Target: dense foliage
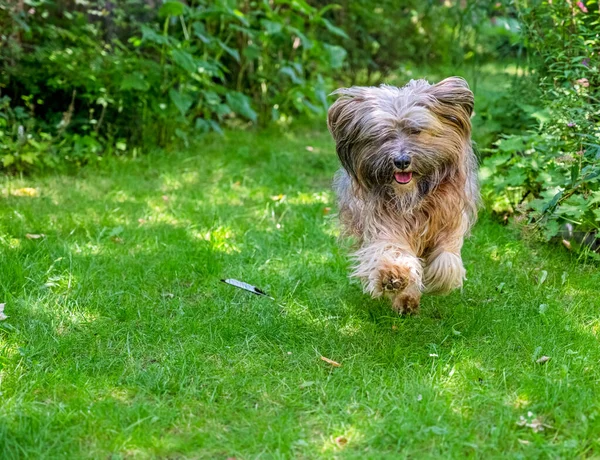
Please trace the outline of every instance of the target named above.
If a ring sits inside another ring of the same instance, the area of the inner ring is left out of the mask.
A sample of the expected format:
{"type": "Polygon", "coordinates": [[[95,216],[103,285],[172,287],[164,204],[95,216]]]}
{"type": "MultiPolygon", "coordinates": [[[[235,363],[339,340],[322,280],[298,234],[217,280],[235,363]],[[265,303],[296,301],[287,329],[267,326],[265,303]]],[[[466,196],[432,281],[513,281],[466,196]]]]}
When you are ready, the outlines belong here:
{"type": "Polygon", "coordinates": [[[493,23],[487,16],[502,16],[504,7],[481,0],[463,2],[366,0],[336,3],[322,1],[174,0],[83,1],[63,0],[27,0],[0,5],[0,60],[4,70],[0,78],[0,167],[19,171],[41,166],[52,167],[68,161],[80,164],[110,153],[135,153],[146,144],[167,145],[178,138],[186,143],[189,135],[247,124],[265,124],[299,115],[322,114],[327,106],[326,96],[339,83],[376,83],[407,65],[473,61],[514,45],[514,39],[505,23],[493,23]]]}
{"type": "Polygon", "coordinates": [[[486,196],[498,211],[518,212],[531,225],[542,230],[542,234],[548,239],[560,236],[568,247],[584,241],[596,245],[595,236],[600,226],[600,81],[598,51],[600,47],[600,8],[597,2],[574,1],[525,1],[519,10],[521,21],[525,28],[525,44],[530,51],[531,66],[537,72],[533,77],[539,88],[539,110],[532,114],[538,122],[538,126],[524,133],[504,137],[498,141],[492,156],[485,161],[483,171],[486,196]]]}
{"type": "Polygon", "coordinates": [[[166,144],[176,136],[186,141],[189,131],[219,131],[226,123],[263,123],[293,114],[323,110],[327,105],[324,77],[341,66],[346,53],[343,48],[327,43],[328,37],[346,35],[323,16],[332,6],[317,9],[303,2],[242,2],[195,0],[189,3],[134,0],[117,4],[108,0],[99,2],[37,1],[30,0],[2,7],[0,21],[2,36],[1,59],[5,70],[0,81],[0,160],[5,168],[25,169],[35,164],[50,166],[63,159],[80,162],[111,150],[126,151],[145,142],[166,144]]]}
{"type": "Polygon", "coordinates": [[[344,0],[339,2],[340,8],[333,9],[329,14],[338,26],[347,33],[348,38],[337,42],[348,50],[348,56],[344,65],[344,75],[353,84],[376,84],[393,73],[401,73],[407,66],[455,65],[481,64],[491,59],[500,59],[518,53],[519,36],[516,32],[518,28],[515,17],[511,17],[512,8],[507,2],[491,2],[487,0],[452,1],[426,0],[405,0],[400,2],[396,0],[344,0]]]}

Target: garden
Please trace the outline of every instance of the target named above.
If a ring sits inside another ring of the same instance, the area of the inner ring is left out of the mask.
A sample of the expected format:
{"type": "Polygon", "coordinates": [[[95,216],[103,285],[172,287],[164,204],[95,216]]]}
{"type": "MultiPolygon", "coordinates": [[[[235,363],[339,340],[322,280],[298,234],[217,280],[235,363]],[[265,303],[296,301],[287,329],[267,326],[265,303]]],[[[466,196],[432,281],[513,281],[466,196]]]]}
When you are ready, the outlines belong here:
{"type": "Polygon", "coordinates": [[[319,458],[594,457],[600,454],[600,341],[600,235],[600,4],[594,0],[339,1],[161,0],[22,0],[0,5],[0,458],[319,458]],[[349,278],[351,243],[341,237],[332,179],[340,164],[326,121],[334,89],[347,86],[404,85],[413,78],[437,82],[453,74],[465,78],[474,94],[473,132],[482,198],[478,221],[461,251],[468,276],[463,288],[445,296],[424,296],[418,316],[398,316],[386,302],[365,295],[358,280],[349,278]],[[269,295],[261,297],[222,282],[231,278],[255,285],[269,295]]]}

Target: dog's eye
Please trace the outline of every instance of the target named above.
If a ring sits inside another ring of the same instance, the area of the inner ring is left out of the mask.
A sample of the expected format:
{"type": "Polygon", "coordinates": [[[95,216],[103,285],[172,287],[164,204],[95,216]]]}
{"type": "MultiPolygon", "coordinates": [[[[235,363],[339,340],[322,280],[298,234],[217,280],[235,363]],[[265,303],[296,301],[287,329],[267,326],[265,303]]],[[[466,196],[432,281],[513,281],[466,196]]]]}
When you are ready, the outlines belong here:
{"type": "Polygon", "coordinates": [[[421,133],[422,131],[422,130],[416,127],[408,127],[406,130],[408,134],[413,135],[417,135],[421,133]]]}

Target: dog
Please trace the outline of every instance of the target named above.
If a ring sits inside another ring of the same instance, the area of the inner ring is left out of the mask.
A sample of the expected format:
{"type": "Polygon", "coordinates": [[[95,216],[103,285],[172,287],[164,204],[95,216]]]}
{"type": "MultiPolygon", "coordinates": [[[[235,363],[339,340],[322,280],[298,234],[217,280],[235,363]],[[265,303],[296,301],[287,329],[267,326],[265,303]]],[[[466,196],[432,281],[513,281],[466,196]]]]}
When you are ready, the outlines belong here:
{"type": "Polygon", "coordinates": [[[358,245],[353,255],[355,263],[352,275],[361,279],[365,292],[375,297],[388,296],[391,300],[393,309],[400,314],[417,314],[422,293],[447,293],[462,286],[466,274],[460,254],[463,242],[476,220],[479,197],[477,177],[477,161],[471,142],[471,118],[475,98],[465,79],[451,77],[432,85],[424,80],[412,80],[405,86],[354,87],[337,89],[333,94],[340,96],[328,110],[328,128],[336,144],[336,151],[342,166],[333,180],[344,235],[354,237],[358,245]]]}

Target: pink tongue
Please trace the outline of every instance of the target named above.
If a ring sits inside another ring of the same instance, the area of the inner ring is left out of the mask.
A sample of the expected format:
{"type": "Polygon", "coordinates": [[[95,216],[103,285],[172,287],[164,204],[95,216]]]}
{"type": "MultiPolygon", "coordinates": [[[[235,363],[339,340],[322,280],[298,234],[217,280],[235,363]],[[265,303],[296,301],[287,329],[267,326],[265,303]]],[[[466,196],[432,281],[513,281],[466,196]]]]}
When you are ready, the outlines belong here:
{"type": "Polygon", "coordinates": [[[410,182],[412,178],[412,172],[396,172],[394,175],[396,181],[401,184],[405,184],[410,182]]]}

